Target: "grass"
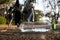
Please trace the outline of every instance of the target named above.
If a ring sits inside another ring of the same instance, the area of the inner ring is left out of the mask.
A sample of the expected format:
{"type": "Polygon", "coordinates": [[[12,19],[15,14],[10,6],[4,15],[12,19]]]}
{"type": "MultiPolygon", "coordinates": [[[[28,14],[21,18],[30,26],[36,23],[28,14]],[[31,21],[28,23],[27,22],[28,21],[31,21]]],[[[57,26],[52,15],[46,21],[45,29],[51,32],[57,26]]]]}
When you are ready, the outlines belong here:
{"type": "MultiPolygon", "coordinates": [[[[2,24],[1,26],[0,24],[0,29],[10,29],[8,26],[9,25],[2,24]]],[[[16,25],[12,25],[11,29],[15,29],[18,27],[16,25]]]]}

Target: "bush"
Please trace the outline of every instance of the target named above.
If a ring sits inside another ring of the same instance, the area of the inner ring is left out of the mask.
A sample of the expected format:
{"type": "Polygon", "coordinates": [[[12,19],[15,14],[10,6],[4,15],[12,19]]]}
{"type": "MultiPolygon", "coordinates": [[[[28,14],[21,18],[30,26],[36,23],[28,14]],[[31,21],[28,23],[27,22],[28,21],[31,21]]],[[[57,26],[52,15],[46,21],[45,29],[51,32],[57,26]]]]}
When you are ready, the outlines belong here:
{"type": "Polygon", "coordinates": [[[5,18],[2,16],[0,16],[0,24],[6,24],[6,18],[5,18]]]}

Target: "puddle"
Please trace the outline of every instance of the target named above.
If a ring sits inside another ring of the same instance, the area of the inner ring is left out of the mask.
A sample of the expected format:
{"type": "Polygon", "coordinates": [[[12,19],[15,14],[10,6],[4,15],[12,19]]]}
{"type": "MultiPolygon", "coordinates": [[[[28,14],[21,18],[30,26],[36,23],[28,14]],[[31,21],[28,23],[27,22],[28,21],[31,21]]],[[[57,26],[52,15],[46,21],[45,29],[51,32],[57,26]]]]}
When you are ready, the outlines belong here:
{"type": "Polygon", "coordinates": [[[21,30],[20,28],[21,32],[46,32],[50,30],[51,29],[41,28],[37,28],[27,29],[21,28],[21,30]]]}

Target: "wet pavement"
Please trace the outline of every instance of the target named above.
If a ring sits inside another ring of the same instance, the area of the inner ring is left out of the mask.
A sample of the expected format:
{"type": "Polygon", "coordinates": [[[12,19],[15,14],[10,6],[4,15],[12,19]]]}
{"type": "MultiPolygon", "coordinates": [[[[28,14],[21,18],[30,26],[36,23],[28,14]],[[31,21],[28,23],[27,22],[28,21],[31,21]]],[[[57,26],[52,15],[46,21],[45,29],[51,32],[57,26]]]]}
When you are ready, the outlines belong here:
{"type": "MultiPolygon", "coordinates": [[[[21,30],[19,28],[15,29],[8,29],[0,30],[0,40],[60,40],[60,25],[57,25],[57,30],[53,31],[55,30],[51,30],[46,32],[21,32],[21,30]]],[[[46,25],[37,25],[39,26],[35,25],[39,28],[45,28],[50,29],[50,26],[46,25]]],[[[31,27],[27,27],[25,28],[29,28],[31,27]]],[[[33,26],[32,28],[34,28],[33,26]]]]}
{"type": "Polygon", "coordinates": [[[22,32],[18,29],[12,30],[14,29],[8,29],[8,30],[4,32],[0,32],[0,40],[60,40],[60,31],[55,31],[43,32],[22,32]]]}

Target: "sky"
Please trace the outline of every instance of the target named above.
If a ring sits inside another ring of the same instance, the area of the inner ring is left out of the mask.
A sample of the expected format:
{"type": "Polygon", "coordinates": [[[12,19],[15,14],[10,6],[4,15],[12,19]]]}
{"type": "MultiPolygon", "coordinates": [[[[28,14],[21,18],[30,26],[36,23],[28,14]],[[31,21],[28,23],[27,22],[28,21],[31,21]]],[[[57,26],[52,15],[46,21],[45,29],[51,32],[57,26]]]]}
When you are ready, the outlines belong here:
{"type": "Polygon", "coordinates": [[[42,0],[38,0],[36,4],[34,5],[35,7],[35,9],[40,10],[44,10],[43,1],[42,0]]]}

